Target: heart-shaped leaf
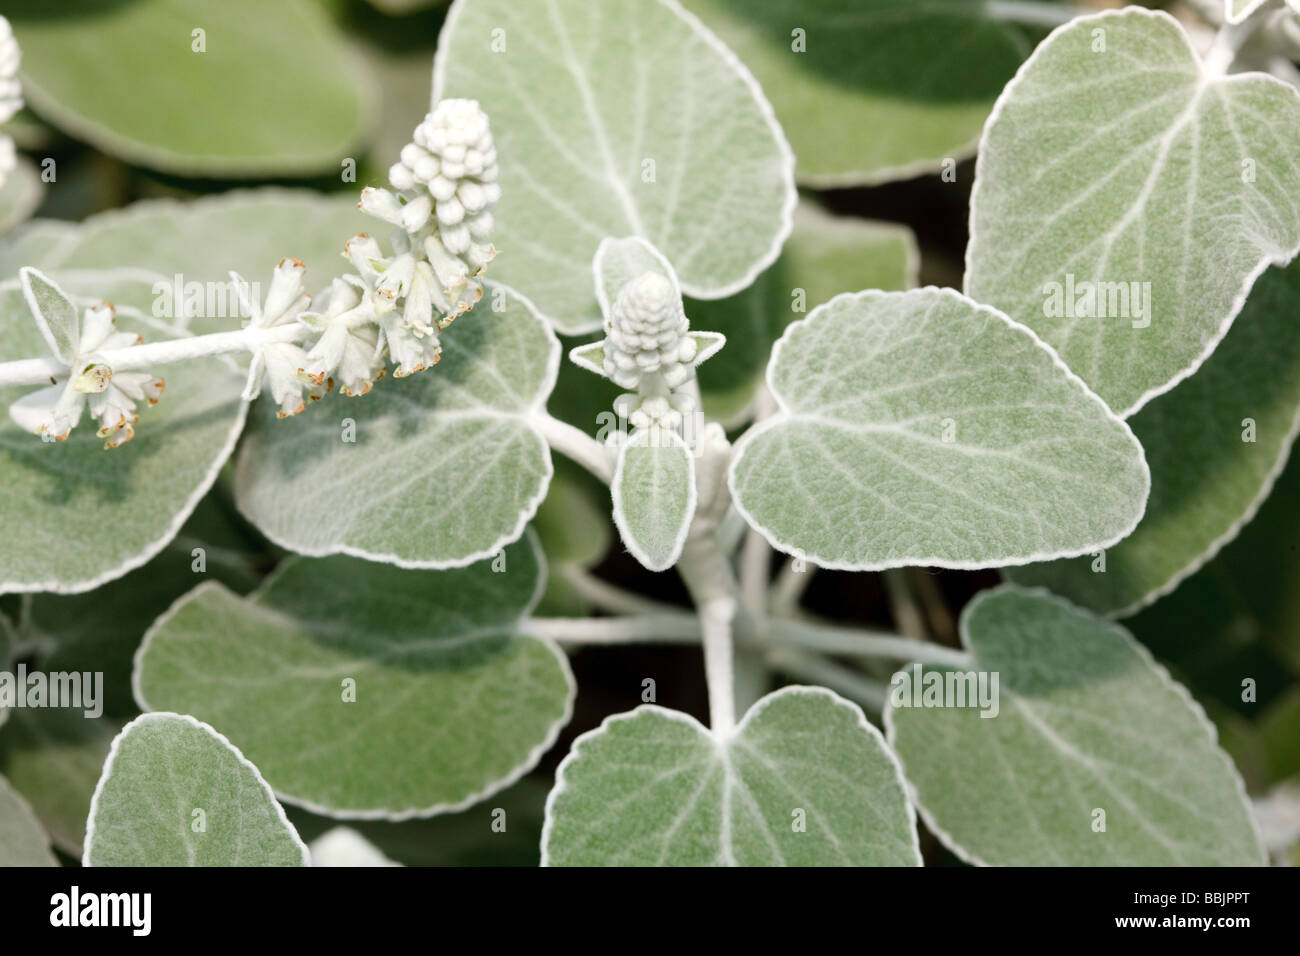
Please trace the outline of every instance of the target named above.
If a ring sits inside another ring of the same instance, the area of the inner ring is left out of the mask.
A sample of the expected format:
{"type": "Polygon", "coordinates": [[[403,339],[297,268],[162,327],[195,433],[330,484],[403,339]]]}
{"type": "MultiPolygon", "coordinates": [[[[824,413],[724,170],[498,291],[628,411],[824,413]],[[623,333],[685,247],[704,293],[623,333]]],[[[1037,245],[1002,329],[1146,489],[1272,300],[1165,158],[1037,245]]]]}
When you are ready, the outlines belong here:
{"type": "Polygon", "coordinates": [[[1193,372],[1209,356],[1241,309],[1255,280],[1269,264],[1286,264],[1300,251],[1300,221],[1294,201],[1300,190],[1300,97],[1295,88],[1259,73],[1219,77],[1207,73],[1180,25],[1165,12],[1130,8],[1072,20],[1045,40],[1001,97],[982,139],[972,200],[965,292],[1036,330],[1094,390],[1125,418],[1193,372]]]}
{"type": "Polygon", "coordinates": [[[540,555],[529,538],[472,567],[437,572],[404,570],[350,558],[292,561],[247,601],[216,584],[200,585],[157,621],[138,653],[135,675],[136,697],[143,709],[182,709],[214,724],[255,761],[277,793],[290,802],[339,817],[399,819],[459,810],[504,787],[535,765],[569,717],[574,690],[566,659],[550,640],[514,636],[515,625],[536,603],[541,587],[540,555]]]}
{"type": "Polygon", "coordinates": [[[920,863],[914,817],[895,758],[858,707],[823,688],[788,687],[767,696],[753,706],[731,736],[720,740],[688,715],[651,705],[605,719],[601,726],[579,738],[557,772],[557,783],[548,801],[543,841],[543,865],[789,865],[912,866],[920,863]]]}
{"type": "Polygon", "coordinates": [[[864,570],[910,565],[979,568],[1090,552],[1125,537],[1141,517],[1151,481],[1140,446],[1130,430],[1027,329],[951,290],[928,288],[901,293],[868,292],[838,296],[789,328],[776,346],[768,370],[768,385],[781,411],[746,433],[737,444],[729,477],[737,507],[776,547],[823,567],[864,570]]]}
{"type": "Polygon", "coordinates": [[[1265,861],[1239,774],[1216,744],[1215,731],[1200,708],[1127,632],[1040,591],[1006,587],[981,593],[964,611],[960,626],[963,643],[973,655],[972,670],[964,673],[915,665],[897,675],[884,721],[928,828],[965,861],[993,865],[1258,865],[1265,861]],[[992,707],[961,706],[955,692],[983,674],[992,694],[992,707]]]}
{"type": "Polygon", "coordinates": [[[237,461],[236,488],[240,510],[265,534],[282,547],[310,556],[344,553],[409,567],[438,568],[466,565],[493,554],[520,536],[545,495],[552,472],[549,448],[529,419],[543,406],[556,380],[560,343],[526,299],[503,287],[494,287],[481,304],[442,333],[443,360],[432,369],[404,379],[383,381],[361,399],[332,395],[303,415],[280,421],[269,403],[255,415],[237,461]]]}
{"type": "Polygon", "coordinates": [[[792,153],[757,83],[735,56],[675,0],[457,0],[448,13],[434,69],[434,97],[464,96],[478,99],[491,117],[501,164],[502,198],[496,208],[495,245],[506,252],[492,266],[495,278],[526,293],[562,332],[573,334],[598,329],[602,317],[587,276],[598,243],[607,236],[639,235],[664,252],[690,295],[715,299],[741,290],[775,259],[790,229],[795,196],[792,153]]]}
{"type": "Polygon", "coordinates": [[[115,740],[92,799],[87,826],[83,864],[89,866],[308,866],[308,851],[255,766],[213,728],[189,716],[171,713],[144,714],[127,724],[115,740]]]}

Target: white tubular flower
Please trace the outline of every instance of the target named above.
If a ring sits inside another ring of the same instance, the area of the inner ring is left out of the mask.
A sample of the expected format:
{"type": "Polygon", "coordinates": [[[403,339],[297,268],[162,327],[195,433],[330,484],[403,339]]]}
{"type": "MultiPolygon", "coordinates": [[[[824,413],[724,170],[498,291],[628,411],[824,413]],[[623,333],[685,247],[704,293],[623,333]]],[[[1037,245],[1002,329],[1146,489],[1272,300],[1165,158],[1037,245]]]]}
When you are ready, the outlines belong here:
{"type": "MultiPolygon", "coordinates": [[[[4,16],[0,16],[0,123],[7,122],[23,107],[23,100],[18,75],[21,57],[19,48],[9,22],[4,16]]],[[[4,184],[17,163],[12,139],[0,133],[0,185],[4,184]]]]}
{"type": "Polygon", "coordinates": [[[639,388],[645,375],[660,374],[668,388],[676,388],[689,378],[696,354],[696,343],[686,334],[690,327],[680,297],[666,277],[647,271],[623,287],[607,316],[604,367],[606,376],[624,388],[639,388]]]}
{"type": "Polygon", "coordinates": [[[404,257],[428,264],[433,280],[419,291],[418,316],[405,315],[405,329],[393,327],[396,340],[421,339],[402,351],[408,362],[397,361],[404,368],[426,367],[435,360],[436,343],[427,343],[426,324],[442,329],[480,300],[484,290],[478,278],[496,254],[490,240],[494,205],[500,197],[497,159],[486,115],[475,100],[443,100],[415,129],[412,142],[402,149],[400,161],[388,171],[395,193],[385,189],[364,188],[359,206],[365,212],[398,227],[392,241],[397,254],[391,260],[383,258],[376,246],[366,252],[376,276],[361,275],[378,295],[395,290],[395,298],[406,294],[414,274],[404,257]],[[392,279],[383,281],[388,270],[395,270],[392,279]],[[423,321],[426,305],[431,317],[423,321]]]}
{"type": "Polygon", "coordinates": [[[401,312],[395,310],[380,319],[382,337],[391,358],[399,364],[394,376],[403,377],[425,370],[440,361],[439,324],[433,319],[434,298],[437,294],[435,274],[429,263],[421,261],[416,264],[401,312]]]}
{"type": "MultiPolygon", "coordinates": [[[[307,406],[304,397],[317,401],[333,387],[333,379],[315,380],[305,371],[309,363],[307,354],[299,344],[291,341],[261,343],[254,349],[248,379],[243,396],[248,401],[255,399],[265,386],[269,386],[273,398],[279,406],[278,418],[299,414],[307,406]]],[[[304,264],[297,259],[285,258],[277,266],[264,304],[257,302],[248,283],[236,273],[230,273],[249,320],[244,324],[247,329],[271,329],[299,322],[311,299],[303,285],[304,264]]]]}
{"type": "Polygon", "coordinates": [[[330,377],[337,378],[345,396],[365,395],[386,372],[379,342],[379,332],[371,299],[366,294],[366,287],[356,276],[335,280],[321,298],[322,312],[305,311],[300,316],[300,321],[322,334],[308,353],[304,371],[314,384],[321,385],[330,377]]]}
{"type": "Polygon", "coordinates": [[[68,380],[27,395],[10,405],[10,416],[20,428],[64,442],[87,408],[98,423],[97,437],[106,439],[105,448],[115,448],[131,440],[139,417],[136,411],[136,402],[157,403],[164,389],[164,380],[147,372],[133,371],[115,373],[101,358],[100,353],[134,346],[143,341],[138,334],[115,331],[116,314],[112,304],[102,303],[84,311],[76,339],[76,353],[69,365],[68,380]]]}

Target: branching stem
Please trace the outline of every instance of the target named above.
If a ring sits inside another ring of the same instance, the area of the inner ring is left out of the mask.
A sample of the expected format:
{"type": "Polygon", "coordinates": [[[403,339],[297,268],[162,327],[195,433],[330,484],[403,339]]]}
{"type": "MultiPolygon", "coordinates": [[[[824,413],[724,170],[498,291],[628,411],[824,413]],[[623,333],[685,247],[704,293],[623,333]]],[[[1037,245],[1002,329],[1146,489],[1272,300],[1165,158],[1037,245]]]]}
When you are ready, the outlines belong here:
{"type": "MultiPolygon", "coordinates": [[[[97,353],[97,357],[114,371],[137,371],[208,356],[254,351],[260,345],[276,342],[301,342],[310,334],[310,329],[300,324],[295,323],[266,329],[249,329],[201,335],[148,343],[97,353]]],[[[0,388],[51,384],[52,380],[69,375],[67,367],[55,357],[44,357],[0,363],[0,388]]]]}

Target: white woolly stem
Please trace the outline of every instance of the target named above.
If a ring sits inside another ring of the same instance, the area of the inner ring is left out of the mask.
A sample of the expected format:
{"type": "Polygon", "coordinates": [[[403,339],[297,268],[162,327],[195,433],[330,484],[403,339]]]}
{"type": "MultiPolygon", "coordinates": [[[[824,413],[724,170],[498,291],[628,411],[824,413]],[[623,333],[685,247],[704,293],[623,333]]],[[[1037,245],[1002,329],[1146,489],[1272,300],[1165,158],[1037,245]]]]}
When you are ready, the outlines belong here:
{"type": "Polygon", "coordinates": [[[613,466],[605,447],[598,441],[574,426],[555,418],[544,410],[538,410],[529,419],[538,429],[551,447],[582,465],[607,484],[613,480],[613,466]]]}
{"type": "MultiPolygon", "coordinates": [[[[295,342],[304,340],[311,332],[306,326],[295,323],[266,329],[251,329],[210,334],[143,344],[96,353],[96,357],[115,372],[144,370],[197,358],[230,353],[251,352],[261,345],[277,342],[295,342]]],[[[0,388],[49,384],[56,379],[68,377],[69,368],[57,358],[47,357],[0,363],[0,388]]]]}

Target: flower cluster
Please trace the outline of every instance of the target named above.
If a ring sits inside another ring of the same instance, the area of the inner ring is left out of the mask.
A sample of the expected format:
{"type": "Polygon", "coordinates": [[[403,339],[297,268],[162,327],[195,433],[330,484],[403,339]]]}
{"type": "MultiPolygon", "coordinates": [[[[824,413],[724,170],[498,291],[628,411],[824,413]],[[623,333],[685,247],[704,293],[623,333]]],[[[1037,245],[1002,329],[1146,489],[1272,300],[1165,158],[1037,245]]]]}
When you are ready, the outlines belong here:
{"type": "MultiPolygon", "coordinates": [[[[0,123],[6,122],[22,108],[23,101],[18,74],[20,63],[20,51],[9,22],[4,16],[0,15],[0,123]]],[[[0,187],[4,184],[17,163],[13,140],[6,135],[0,134],[0,187]]]]}
{"type": "Polygon", "coordinates": [[[606,339],[600,344],[601,362],[598,367],[589,366],[623,388],[633,390],[619,396],[614,403],[615,412],[637,429],[655,426],[680,430],[684,417],[695,410],[694,368],[720,348],[722,337],[711,333],[691,333],[680,295],[673,281],[659,272],[647,271],[626,283],[616,295],[605,319],[606,339]],[[707,342],[707,349],[701,350],[701,341],[707,342]]]}
{"type": "MultiPolygon", "coordinates": [[[[388,360],[395,363],[397,377],[428,369],[442,357],[438,334],[482,297],[481,275],[496,253],[489,240],[495,202],[500,198],[497,159],[487,117],[475,100],[444,100],[420,123],[389,175],[394,190],[366,188],[359,208],[394,225],[391,256],[367,233],[347,242],[344,253],[357,272],[335,280],[319,297],[314,310],[304,284],[305,265],[287,257],[276,266],[265,302],[257,300],[249,283],[236,273],[230,274],[248,319],[243,330],[206,344],[195,336],[193,349],[167,342],[167,347],[124,358],[119,350],[138,341],[136,336],[112,332],[112,306],[100,306],[87,311],[77,353],[70,361],[56,349],[57,366],[18,362],[9,385],[37,383],[66,364],[65,375],[48,376],[56,384],[16,401],[9,413],[22,428],[64,440],[88,406],[112,448],[133,437],[135,401],[156,402],[164,384],[149,373],[134,371],[158,358],[165,362],[227,351],[246,351],[253,355],[243,397],[250,402],[267,389],[278,406],[278,417],[294,416],[339,384],[346,395],[364,395],[385,373],[388,360]],[[120,367],[116,371],[102,353],[109,350],[120,367]]],[[[2,70],[17,56],[6,21],[0,20],[0,99],[10,90],[2,70]]],[[[54,343],[36,297],[27,299],[48,340],[54,343]]],[[[58,292],[53,282],[40,275],[45,287],[58,292]]]]}
{"type": "Polygon", "coordinates": [[[357,272],[334,281],[313,310],[302,286],[302,263],[281,262],[266,303],[249,327],[271,328],[284,323],[299,323],[304,329],[299,341],[277,341],[261,348],[259,375],[250,379],[249,396],[254,396],[267,381],[283,416],[295,414],[338,383],[345,395],[365,395],[385,373],[388,359],[396,364],[395,376],[401,377],[430,368],[441,359],[439,332],[481,299],[483,288],[479,278],[496,253],[489,240],[493,207],[500,195],[496,155],[487,118],[475,100],[443,100],[420,124],[388,175],[395,190],[364,188],[359,208],[394,225],[389,256],[377,240],[364,232],[349,240],[343,253],[357,272]]]}
{"type": "Polygon", "coordinates": [[[26,395],[11,404],[9,411],[12,419],[25,430],[63,442],[88,408],[91,416],[99,423],[98,437],[106,439],[104,448],[115,448],[131,440],[139,417],[135,410],[137,402],[157,403],[163,391],[164,380],[144,371],[115,371],[105,360],[104,353],[138,345],[144,340],[137,334],[115,330],[116,312],[110,303],[101,303],[85,310],[79,325],[71,337],[74,347],[71,355],[66,355],[67,367],[66,380],[26,395]]]}
{"type": "Polygon", "coordinates": [[[480,299],[484,288],[478,278],[496,254],[489,238],[493,223],[493,207],[500,196],[497,160],[487,116],[475,100],[453,99],[441,101],[416,129],[388,175],[394,190],[369,188],[362,191],[360,209],[397,227],[391,238],[393,255],[385,256],[378,242],[364,234],[352,239],[345,252],[358,271],[368,301],[377,316],[380,340],[398,366],[395,374],[402,376],[424,370],[441,358],[438,333],[480,299]]]}

